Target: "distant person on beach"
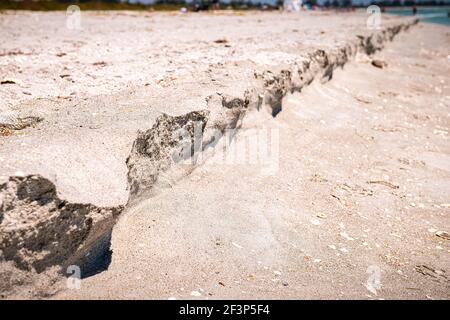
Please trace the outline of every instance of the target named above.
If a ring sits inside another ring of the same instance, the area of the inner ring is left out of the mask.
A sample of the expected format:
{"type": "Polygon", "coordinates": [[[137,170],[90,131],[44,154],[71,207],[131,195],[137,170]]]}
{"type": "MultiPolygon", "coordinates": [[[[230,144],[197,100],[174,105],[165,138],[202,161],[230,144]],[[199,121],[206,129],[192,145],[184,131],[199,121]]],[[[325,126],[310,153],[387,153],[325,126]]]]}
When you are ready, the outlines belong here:
{"type": "Polygon", "coordinates": [[[220,5],[219,0],[212,0],[211,3],[214,10],[218,10],[220,9],[220,5]]]}
{"type": "Polygon", "coordinates": [[[417,13],[417,9],[415,5],[413,5],[412,10],[413,15],[416,15],[417,13]]]}

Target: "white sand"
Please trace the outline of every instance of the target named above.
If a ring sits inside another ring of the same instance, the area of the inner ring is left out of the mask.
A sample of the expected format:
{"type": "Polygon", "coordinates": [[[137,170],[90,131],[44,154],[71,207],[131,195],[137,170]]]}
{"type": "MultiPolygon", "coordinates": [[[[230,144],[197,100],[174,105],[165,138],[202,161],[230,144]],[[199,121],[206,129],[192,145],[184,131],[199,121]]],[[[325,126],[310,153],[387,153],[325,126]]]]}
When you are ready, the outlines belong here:
{"type": "MultiPolygon", "coordinates": [[[[434,232],[449,231],[449,152],[448,145],[449,113],[448,55],[449,33],[445,27],[421,24],[403,33],[372,58],[362,53],[325,83],[318,75],[327,70],[315,70],[316,80],[300,92],[284,98],[282,111],[273,119],[266,108],[247,112],[242,129],[275,129],[279,134],[279,170],[273,175],[262,174],[260,165],[210,165],[218,159],[213,157],[177,183],[126,208],[111,234],[112,261],[107,270],[82,280],[81,290],[67,289],[65,279],[54,285],[50,274],[33,275],[24,285],[6,293],[11,297],[43,297],[57,293],[54,298],[195,298],[190,292],[201,293],[197,298],[448,298],[449,242],[434,232]],[[388,62],[382,70],[369,64],[373,58],[388,62]],[[379,275],[381,288],[372,280],[379,275]]],[[[331,56],[335,49],[358,41],[357,35],[368,37],[364,14],[333,14],[293,15],[249,13],[243,14],[188,14],[83,13],[81,32],[64,29],[64,15],[57,13],[11,13],[0,15],[0,38],[5,39],[0,64],[1,78],[16,78],[18,83],[0,85],[1,111],[16,116],[42,116],[43,123],[0,138],[1,175],[6,178],[18,172],[40,174],[55,183],[60,198],[102,206],[124,205],[128,197],[126,160],[138,130],[150,129],[161,112],[177,115],[201,109],[220,114],[221,104],[207,103],[210,96],[242,99],[246,89],[273,91],[254,76],[271,70],[279,82],[281,70],[293,70],[312,57],[308,54],[322,48],[331,56]]],[[[385,17],[383,27],[407,23],[408,19],[385,17]]],[[[279,86],[284,90],[295,88],[296,78],[279,86]]],[[[244,139],[244,134],[237,134],[237,141],[244,139]]]]}

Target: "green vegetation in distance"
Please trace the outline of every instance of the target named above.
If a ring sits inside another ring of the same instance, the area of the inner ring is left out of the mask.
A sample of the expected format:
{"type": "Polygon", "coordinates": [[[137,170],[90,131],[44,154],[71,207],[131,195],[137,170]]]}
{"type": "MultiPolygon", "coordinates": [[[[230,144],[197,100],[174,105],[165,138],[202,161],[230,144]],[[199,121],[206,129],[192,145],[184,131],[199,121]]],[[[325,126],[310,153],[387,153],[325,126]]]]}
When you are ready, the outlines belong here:
{"type": "MultiPolygon", "coordinates": [[[[43,0],[36,1],[34,0],[0,0],[0,10],[24,10],[43,11],[62,10],[66,10],[68,6],[73,4],[79,6],[81,10],[149,10],[152,6],[155,11],[158,10],[159,6],[153,6],[138,4],[134,4],[116,1],[100,1],[96,0],[88,1],[65,1],[43,0]]],[[[179,10],[181,6],[165,5],[161,10],[179,10]]]]}
{"type": "MultiPolygon", "coordinates": [[[[81,10],[136,10],[159,11],[178,11],[184,7],[192,10],[192,4],[188,4],[183,1],[175,0],[160,0],[152,4],[144,5],[146,4],[122,2],[118,0],[80,0],[76,1],[64,0],[0,0],[0,10],[22,10],[43,11],[66,10],[68,6],[73,4],[79,6],[81,10]]],[[[258,9],[262,8],[262,4],[253,4],[249,2],[241,1],[234,1],[229,4],[220,4],[214,9],[233,9],[237,10],[258,9]]],[[[276,9],[276,6],[264,5],[264,9],[269,10],[276,9]]],[[[203,3],[208,3],[208,1],[203,1],[203,3]]]]}

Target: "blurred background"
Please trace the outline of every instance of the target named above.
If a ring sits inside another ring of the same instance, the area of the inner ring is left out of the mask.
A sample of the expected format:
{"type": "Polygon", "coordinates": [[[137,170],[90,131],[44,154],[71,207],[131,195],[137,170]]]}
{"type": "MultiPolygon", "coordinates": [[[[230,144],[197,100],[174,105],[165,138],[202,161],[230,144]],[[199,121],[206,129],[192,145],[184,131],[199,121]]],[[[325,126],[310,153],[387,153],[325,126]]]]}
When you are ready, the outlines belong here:
{"type": "MultiPolygon", "coordinates": [[[[189,10],[226,9],[245,10],[249,9],[270,10],[277,10],[283,7],[284,0],[177,0],[0,0],[0,9],[52,10],[65,10],[69,4],[76,4],[82,9],[102,10],[106,9],[113,10],[120,10],[124,9],[131,10],[178,10],[185,8],[189,10]]],[[[450,6],[450,0],[352,0],[302,0],[302,9],[309,10],[332,8],[366,7],[372,3],[381,7],[390,7],[435,6],[450,6]]]]}
{"type": "Polygon", "coordinates": [[[39,11],[66,10],[69,5],[77,5],[82,10],[131,10],[166,11],[195,12],[213,10],[257,10],[272,11],[277,10],[298,11],[323,11],[327,10],[348,11],[365,9],[370,5],[377,5],[382,12],[403,15],[416,15],[422,21],[450,25],[450,0],[0,0],[0,10],[35,10],[39,11]]]}

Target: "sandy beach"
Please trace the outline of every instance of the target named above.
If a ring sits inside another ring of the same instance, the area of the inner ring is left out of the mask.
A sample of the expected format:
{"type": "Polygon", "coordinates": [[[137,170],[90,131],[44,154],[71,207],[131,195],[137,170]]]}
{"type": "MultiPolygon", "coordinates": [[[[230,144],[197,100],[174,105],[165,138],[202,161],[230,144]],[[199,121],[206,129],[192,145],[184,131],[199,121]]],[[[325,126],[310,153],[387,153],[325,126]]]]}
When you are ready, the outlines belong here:
{"type": "Polygon", "coordinates": [[[449,53],[450,35],[449,27],[416,22],[414,18],[383,15],[380,30],[367,29],[365,13],[198,13],[82,12],[80,30],[67,29],[64,13],[3,12],[0,16],[0,37],[4,39],[0,52],[0,272],[0,294],[2,298],[115,299],[449,299],[450,155],[448,136],[450,121],[449,53]],[[231,129],[229,151],[242,144],[251,149],[248,136],[269,137],[270,162],[261,158],[225,161],[219,147],[231,129]],[[172,133],[183,129],[194,141],[196,129],[200,130],[200,161],[173,161],[174,155],[186,155],[186,149],[172,133]],[[69,286],[67,269],[73,266],[81,268],[81,280],[76,288],[69,286]]]}

